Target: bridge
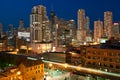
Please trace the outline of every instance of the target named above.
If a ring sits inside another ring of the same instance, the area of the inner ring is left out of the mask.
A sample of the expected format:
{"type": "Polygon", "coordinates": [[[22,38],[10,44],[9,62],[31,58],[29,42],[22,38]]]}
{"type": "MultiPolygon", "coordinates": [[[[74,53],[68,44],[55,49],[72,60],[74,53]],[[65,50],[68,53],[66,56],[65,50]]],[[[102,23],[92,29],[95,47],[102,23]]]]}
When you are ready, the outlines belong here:
{"type": "Polygon", "coordinates": [[[120,74],[108,72],[99,70],[96,69],[83,67],[79,66],[75,66],[64,63],[56,62],[45,60],[42,61],[47,64],[52,64],[53,66],[57,66],[61,68],[62,69],[69,70],[70,71],[74,71],[78,74],[83,75],[87,75],[98,76],[111,79],[114,80],[120,80],[120,74]]]}

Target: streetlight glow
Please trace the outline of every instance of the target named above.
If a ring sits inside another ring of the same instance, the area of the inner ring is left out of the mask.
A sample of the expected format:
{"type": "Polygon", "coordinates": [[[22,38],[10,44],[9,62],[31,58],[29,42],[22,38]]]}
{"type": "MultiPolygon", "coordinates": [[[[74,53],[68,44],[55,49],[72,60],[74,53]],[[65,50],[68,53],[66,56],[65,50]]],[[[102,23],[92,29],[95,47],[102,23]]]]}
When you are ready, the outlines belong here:
{"type": "Polygon", "coordinates": [[[68,66],[68,64],[64,64],[64,67],[67,68],[68,66]]]}
{"type": "Polygon", "coordinates": [[[17,75],[20,75],[22,73],[19,71],[18,70],[17,75]]]}
{"type": "Polygon", "coordinates": [[[52,65],[53,64],[49,63],[49,67],[52,67],[52,65]]]}

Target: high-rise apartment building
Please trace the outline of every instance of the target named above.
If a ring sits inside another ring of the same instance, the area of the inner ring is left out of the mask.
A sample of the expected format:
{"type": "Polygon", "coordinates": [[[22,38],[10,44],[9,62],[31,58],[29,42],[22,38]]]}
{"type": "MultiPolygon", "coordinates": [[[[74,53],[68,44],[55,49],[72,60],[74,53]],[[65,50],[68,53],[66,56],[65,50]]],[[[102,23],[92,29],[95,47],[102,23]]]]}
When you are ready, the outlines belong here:
{"type": "Polygon", "coordinates": [[[86,16],[85,21],[86,19],[85,23],[87,32],[89,32],[90,28],[90,20],[88,16],[86,16]]]}
{"type": "Polygon", "coordinates": [[[50,39],[50,33],[48,25],[49,23],[46,10],[46,7],[42,5],[37,5],[39,6],[34,6],[32,9],[32,13],[30,15],[30,21],[31,35],[31,42],[40,42],[45,41],[50,39]]]}
{"type": "Polygon", "coordinates": [[[76,29],[75,20],[69,20],[68,23],[69,30],[69,34],[72,39],[76,39],[76,29]]]}
{"type": "Polygon", "coordinates": [[[77,39],[79,42],[83,42],[86,41],[86,25],[85,14],[85,10],[83,9],[79,9],[78,12],[78,24],[77,35],[77,39]]]}
{"type": "Polygon", "coordinates": [[[9,39],[13,38],[14,34],[14,28],[13,24],[9,24],[8,26],[8,30],[7,35],[9,39]]]}
{"type": "Polygon", "coordinates": [[[50,12],[50,24],[53,25],[55,24],[55,14],[53,10],[50,12]]]}
{"type": "Polygon", "coordinates": [[[13,49],[17,48],[16,47],[16,31],[13,25],[14,24],[9,24],[8,27],[7,34],[8,40],[7,44],[8,46],[8,50],[13,49]]]}
{"type": "Polygon", "coordinates": [[[104,37],[107,37],[108,39],[111,38],[112,34],[112,12],[108,11],[107,11],[105,12],[104,13],[104,37]]]}
{"type": "Polygon", "coordinates": [[[78,29],[85,29],[85,10],[83,9],[79,9],[78,12],[78,29]]]}
{"type": "Polygon", "coordinates": [[[58,46],[67,45],[71,43],[73,39],[76,39],[76,28],[75,21],[73,20],[65,20],[61,18],[60,20],[59,18],[59,22],[56,16],[55,18],[55,25],[56,23],[55,28],[55,33],[54,31],[55,35],[54,33],[55,37],[55,43],[58,43],[60,45],[58,46]],[[57,25],[57,23],[58,23],[58,24],[57,25]]]}
{"type": "Polygon", "coordinates": [[[101,37],[102,39],[103,31],[103,22],[99,20],[98,21],[94,21],[94,42],[99,42],[100,40],[101,37]]]}
{"type": "Polygon", "coordinates": [[[118,22],[114,22],[112,26],[112,37],[117,38],[119,37],[120,33],[120,23],[118,22]]]}
{"type": "Polygon", "coordinates": [[[55,14],[53,10],[50,12],[50,26],[51,34],[51,38],[54,43],[55,39],[54,41],[55,34],[54,36],[55,30],[55,14]]]}

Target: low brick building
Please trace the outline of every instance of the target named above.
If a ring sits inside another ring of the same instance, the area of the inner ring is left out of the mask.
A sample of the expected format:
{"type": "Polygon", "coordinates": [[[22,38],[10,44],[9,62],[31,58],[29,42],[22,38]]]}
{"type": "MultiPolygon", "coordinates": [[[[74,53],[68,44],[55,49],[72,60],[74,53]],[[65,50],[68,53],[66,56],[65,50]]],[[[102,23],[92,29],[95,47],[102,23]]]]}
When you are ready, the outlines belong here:
{"type": "Polygon", "coordinates": [[[95,48],[86,48],[85,51],[85,66],[88,67],[99,69],[107,71],[112,72],[120,73],[120,50],[110,49],[95,48]]]}

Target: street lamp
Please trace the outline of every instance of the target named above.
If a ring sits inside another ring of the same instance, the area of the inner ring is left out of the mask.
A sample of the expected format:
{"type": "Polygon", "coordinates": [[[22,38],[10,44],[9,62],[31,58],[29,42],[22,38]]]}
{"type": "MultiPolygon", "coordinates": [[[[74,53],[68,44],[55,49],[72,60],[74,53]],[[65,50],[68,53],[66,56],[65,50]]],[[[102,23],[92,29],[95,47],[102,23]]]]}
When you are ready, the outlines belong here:
{"type": "Polygon", "coordinates": [[[50,62],[49,65],[49,67],[52,67],[53,66],[50,62]]]}
{"type": "Polygon", "coordinates": [[[17,53],[19,50],[20,49],[16,49],[17,53]]]}
{"type": "Polygon", "coordinates": [[[66,69],[68,66],[68,64],[65,63],[64,66],[66,69]]]}
{"type": "Polygon", "coordinates": [[[22,73],[19,71],[18,70],[17,75],[20,75],[22,73]]]}
{"type": "Polygon", "coordinates": [[[22,80],[22,78],[21,71],[18,71],[17,74],[18,80],[22,80]]]}

